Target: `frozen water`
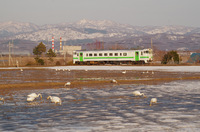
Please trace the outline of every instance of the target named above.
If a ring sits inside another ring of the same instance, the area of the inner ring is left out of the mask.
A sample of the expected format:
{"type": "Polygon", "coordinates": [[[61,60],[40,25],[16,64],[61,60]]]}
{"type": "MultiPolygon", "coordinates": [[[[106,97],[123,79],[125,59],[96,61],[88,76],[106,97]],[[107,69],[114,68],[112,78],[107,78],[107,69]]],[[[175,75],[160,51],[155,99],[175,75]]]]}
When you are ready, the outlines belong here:
{"type": "Polygon", "coordinates": [[[87,132],[92,131],[164,131],[194,131],[196,132],[200,130],[200,81],[173,81],[175,82],[166,83],[159,85],[106,85],[101,88],[94,87],[92,88],[83,87],[82,89],[68,89],[64,88],[56,89],[49,89],[10,91],[5,97],[5,99],[10,99],[12,94],[13,100],[6,101],[6,103],[0,105],[0,131],[79,131],[87,132]],[[42,100],[38,99],[31,104],[26,102],[27,93],[28,94],[32,92],[40,93],[44,96],[42,100]],[[62,100],[62,105],[56,105],[45,99],[50,95],[59,96],[62,100]],[[133,97],[132,91],[139,90],[145,94],[148,98],[138,97],[133,97]],[[158,103],[151,106],[149,106],[150,99],[154,97],[158,98],[158,103]]]}

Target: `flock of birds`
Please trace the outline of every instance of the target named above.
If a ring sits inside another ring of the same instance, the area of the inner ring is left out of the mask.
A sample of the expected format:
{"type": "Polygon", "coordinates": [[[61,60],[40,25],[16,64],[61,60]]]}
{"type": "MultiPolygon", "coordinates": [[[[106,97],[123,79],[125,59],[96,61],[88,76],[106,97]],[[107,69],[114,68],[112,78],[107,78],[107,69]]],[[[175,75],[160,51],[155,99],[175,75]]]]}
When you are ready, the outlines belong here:
{"type": "MultiPolygon", "coordinates": [[[[142,96],[146,98],[147,97],[143,94],[145,93],[140,93],[140,91],[135,91],[132,93],[136,96],[142,96]]],[[[157,102],[157,98],[151,98],[150,105],[151,106],[153,105],[151,104],[156,104],[157,102]]],[[[118,83],[117,80],[113,79],[112,81],[111,79],[111,83],[118,83]]],[[[145,71],[147,72],[142,72],[142,74],[143,74],[147,73],[148,75],[149,71],[145,71]]],[[[121,72],[123,73],[121,74],[126,74],[126,70],[121,72]]],[[[151,74],[153,75],[154,73],[152,70],[151,74]]]]}
{"type": "MultiPolygon", "coordinates": [[[[39,93],[40,94],[32,93],[28,95],[27,96],[27,101],[30,102],[34,101],[36,98],[40,97],[42,100],[42,95],[39,93]]],[[[61,105],[62,103],[61,99],[59,97],[55,96],[48,96],[47,99],[48,101],[50,99],[52,103],[59,104],[61,105]]],[[[140,91],[135,91],[134,90],[133,95],[138,96],[140,96],[147,97],[143,94],[145,93],[140,93],[140,91]]],[[[152,104],[156,104],[157,102],[157,98],[152,98],[150,102],[150,106],[152,106],[152,104]]],[[[1,100],[4,104],[4,98],[2,97],[0,97],[0,102],[1,100]]]]}
{"type": "MultiPolygon", "coordinates": [[[[147,97],[143,94],[145,93],[140,93],[140,91],[135,91],[132,93],[136,96],[142,96],[146,98],[147,97]]],[[[157,102],[157,98],[151,98],[150,105],[151,106],[153,105],[151,104],[156,104],[157,102]]]]}
{"type": "MultiPolygon", "coordinates": [[[[42,100],[42,95],[40,94],[32,93],[28,95],[27,96],[27,101],[29,102],[33,101],[37,98],[40,97],[42,100]]],[[[59,104],[61,105],[62,103],[61,99],[59,97],[53,96],[49,96],[48,95],[47,100],[50,99],[52,103],[59,104]]],[[[139,96],[147,97],[143,94],[145,93],[140,93],[140,91],[135,91],[134,90],[133,95],[138,97],[139,96]]],[[[157,102],[157,98],[151,98],[150,105],[151,106],[153,105],[151,104],[156,104],[157,102]]],[[[70,72],[70,69],[56,69],[56,71],[60,71],[61,70],[65,71],[65,70],[69,72],[70,72]]],[[[70,86],[71,84],[71,82],[66,82],[64,86],[70,86]]],[[[3,97],[0,97],[0,102],[1,100],[4,104],[5,101],[3,97]]],[[[110,82],[113,83],[119,83],[114,79],[110,82]]],[[[126,70],[122,72],[122,74],[126,74],[126,70]]],[[[148,71],[146,72],[142,72],[143,74],[145,73],[149,73],[148,71]]],[[[23,72],[23,70],[21,67],[20,71],[23,72]]],[[[153,74],[154,74],[153,70],[152,73],[153,74]]],[[[89,70],[84,70],[87,71],[89,70]]]]}
{"type": "MultiPolygon", "coordinates": [[[[36,98],[41,97],[42,100],[42,95],[40,94],[32,93],[28,95],[27,96],[27,101],[30,102],[35,100],[36,98]]],[[[56,104],[60,104],[61,106],[62,102],[61,99],[59,97],[55,96],[49,96],[48,95],[47,100],[50,99],[51,101],[52,102],[56,104]]]]}

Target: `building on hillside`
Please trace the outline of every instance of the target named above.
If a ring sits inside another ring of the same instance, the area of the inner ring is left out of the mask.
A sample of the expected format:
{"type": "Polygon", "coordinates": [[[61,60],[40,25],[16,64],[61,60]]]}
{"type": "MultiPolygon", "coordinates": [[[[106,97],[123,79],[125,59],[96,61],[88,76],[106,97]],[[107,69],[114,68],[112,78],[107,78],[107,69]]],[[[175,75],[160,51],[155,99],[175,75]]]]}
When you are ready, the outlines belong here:
{"type": "Polygon", "coordinates": [[[83,48],[80,46],[71,46],[65,45],[64,47],[63,45],[63,50],[61,50],[59,51],[61,55],[67,54],[72,56],[73,55],[73,51],[77,50],[81,50],[83,48]]]}

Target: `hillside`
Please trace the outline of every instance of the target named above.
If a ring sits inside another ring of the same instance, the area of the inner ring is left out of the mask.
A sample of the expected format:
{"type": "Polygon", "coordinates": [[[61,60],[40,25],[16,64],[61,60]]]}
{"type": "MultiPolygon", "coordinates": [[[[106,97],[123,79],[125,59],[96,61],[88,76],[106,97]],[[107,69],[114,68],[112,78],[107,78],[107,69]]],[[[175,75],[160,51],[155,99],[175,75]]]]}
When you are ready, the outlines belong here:
{"type": "Polygon", "coordinates": [[[95,42],[96,40],[104,42],[105,47],[111,46],[114,44],[124,48],[146,47],[150,47],[150,43],[152,38],[154,46],[162,50],[175,50],[179,49],[186,50],[192,50],[199,49],[200,45],[200,28],[193,27],[177,26],[149,26],[141,27],[123,24],[121,24],[111,21],[104,20],[100,21],[93,21],[84,19],[74,23],[69,23],[51,24],[39,26],[31,23],[13,22],[4,22],[0,23],[0,44],[3,48],[0,49],[0,52],[8,52],[8,41],[14,40],[15,51],[21,51],[19,52],[28,51],[31,53],[33,48],[41,41],[45,43],[50,49],[51,45],[51,39],[53,35],[55,39],[55,48],[59,47],[59,39],[61,36],[63,40],[63,44],[72,45],[80,45],[95,42]]]}

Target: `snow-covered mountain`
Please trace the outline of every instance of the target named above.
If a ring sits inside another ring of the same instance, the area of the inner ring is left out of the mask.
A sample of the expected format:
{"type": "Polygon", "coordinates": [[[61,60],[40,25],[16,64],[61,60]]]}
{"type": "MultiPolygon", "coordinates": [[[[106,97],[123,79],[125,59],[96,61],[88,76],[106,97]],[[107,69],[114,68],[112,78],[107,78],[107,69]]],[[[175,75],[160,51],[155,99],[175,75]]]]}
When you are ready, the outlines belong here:
{"type": "MultiPolygon", "coordinates": [[[[84,19],[74,23],[70,23],[50,24],[39,26],[31,23],[13,22],[12,21],[0,23],[0,44],[7,43],[6,41],[11,40],[22,40],[31,41],[37,43],[40,41],[51,41],[52,36],[54,35],[55,41],[59,41],[59,38],[62,37],[63,41],[68,42],[66,41],[79,40],[96,40],[103,41],[109,43],[119,43],[133,45],[137,46],[139,45],[143,45],[148,42],[150,42],[149,38],[153,38],[154,42],[158,43],[162,43],[166,45],[165,48],[169,42],[174,44],[180,48],[182,48],[182,44],[186,42],[191,44],[198,45],[200,42],[200,28],[180,26],[146,26],[142,27],[134,26],[126,24],[121,24],[111,21],[106,20],[98,21],[94,21],[84,19]]],[[[193,48],[188,48],[191,49],[193,48]]]]}

